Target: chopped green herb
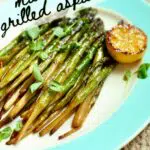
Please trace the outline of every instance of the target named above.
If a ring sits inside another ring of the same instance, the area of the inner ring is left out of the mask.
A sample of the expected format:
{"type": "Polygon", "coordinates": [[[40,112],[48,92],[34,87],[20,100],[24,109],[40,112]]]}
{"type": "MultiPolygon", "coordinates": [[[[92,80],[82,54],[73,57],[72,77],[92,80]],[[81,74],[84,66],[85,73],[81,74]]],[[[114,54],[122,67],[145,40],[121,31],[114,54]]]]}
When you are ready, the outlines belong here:
{"type": "Polygon", "coordinates": [[[33,93],[39,89],[42,84],[42,82],[36,82],[38,83],[34,83],[30,86],[30,90],[32,94],[33,93]]]}
{"type": "Polygon", "coordinates": [[[66,34],[64,31],[64,29],[60,27],[57,27],[53,29],[53,31],[54,35],[60,38],[64,37],[66,34]]]}
{"type": "MultiPolygon", "coordinates": [[[[72,50],[76,49],[80,47],[80,44],[76,42],[73,42],[68,45],[64,45],[61,47],[61,51],[64,51],[69,48],[71,50],[72,50]]],[[[55,51],[56,51],[56,50],[55,49],[55,51]]]]}
{"type": "Polygon", "coordinates": [[[150,63],[145,63],[143,64],[142,64],[139,68],[137,72],[136,72],[139,79],[146,79],[148,76],[148,71],[150,67],[150,63]]]}
{"type": "Polygon", "coordinates": [[[19,121],[19,123],[18,121],[14,130],[18,132],[19,131],[22,129],[23,125],[21,121],[19,121]]]}
{"type": "Polygon", "coordinates": [[[45,60],[48,58],[48,54],[45,52],[41,52],[39,56],[41,59],[42,60],[44,61],[45,60]]]}
{"type": "Polygon", "coordinates": [[[132,74],[130,70],[127,70],[124,75],[123,79],[125,80],[123,81],[129,81],[132,75],[132,74]]]}
{"type": "Polygon", "coordinates": [[[30,52],[34,52],[38,51],[43,50],[44,46],[44,41],[41,39],[33,41],[32,41],[29,46],[30,46],[30,52]]]}
{"type": "Polygon", "coordinates": [[[69,46],[64,44],[61,48],[61,51],[65,51],[68,47],[69,46]]]}
{"type": "Polygon", "coordinates": [[[27,31],[24,31],[22,34],[22,36],[23,38],[28,40],[29,38],[27,31]]]}
{"type": "Polygon", "coordinates": [[[34,64],[33,67],[33,75],[36,80],[36,81],[41,82],[43,82],[43,78],[40,71],[39,66],[36,64],[34,64]]]}
{"type": "Polygon", "coordinates": [[[65,27],[65,34],[67,35],[71,34],[72,30],[72,29],[67,27],[66,29],[65,27]]]}
{"type": "Polygon", "coordinates": [[[40,29],[37,25],[36,27],[31,28],[26,31],[27,35],[33,40],[37,38],[40,34],[40,29]]]}
{"type": "Polygon", "coordinates": [[[67,28],[63,29],[62,27],[57,27],[53,29],[53,31],[54,35],[60,38],[62,38],[67,35],[71,34],[72,30],[72,28],[67,28]]]}
{"type": "Polygon", "coordinates": [[[3,139],[4,140],[10,137],[13,131],[11,128],[12,127],[7,127],[1,131],[0,132],[0,143],[3,139]]]}
{"type": "Polygon", "coordinates": [[[49,85],[49,89],[55,91],[59,92],[63,92],[64,90],[62,85],[56,81],[52,81],[49,85]]]}

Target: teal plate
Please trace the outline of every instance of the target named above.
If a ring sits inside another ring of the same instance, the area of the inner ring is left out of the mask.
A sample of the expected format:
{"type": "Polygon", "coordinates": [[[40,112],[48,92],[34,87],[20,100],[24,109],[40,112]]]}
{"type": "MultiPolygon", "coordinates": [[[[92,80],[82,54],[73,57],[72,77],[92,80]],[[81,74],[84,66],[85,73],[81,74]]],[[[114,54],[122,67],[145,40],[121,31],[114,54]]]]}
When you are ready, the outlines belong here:
{"type": "MultiPolygon", "coordinates": [[[[80,150],[84,149],[89,150],[93,149],[106,150],[117,150],[123,147],[137,135],[141,132],[148,123],[150,123],[150,101],[149,97],[150,97],[149,91],[150,85],[150,78],[144,80],[139,80],[136,85],[136,86],[128,98],[124,103],[119,109],[118,111],[113,114],[110,118],[98,127],[95,130],[68,143],[59,145],[55,148],[52,149],[57,150],[75,150],[80,149],[80,150]]],[[[148,39],[150,39],[150,5],[148,1],[146,2],[143,0],[129,0],[103,0],[101,3],[101,0],[96,0],[96,6],[102,8],[110,9],[118,13],[123,16],[129,20],[134,24],[144,30],[148,36],[148,39]]],[[[0,23],[4,21],[9,15],[8,11],[9,9],[12,15],[16,13],[10,10],[14,10],[13,9],[11,4],[15,1],[8,1],[6,8],[4,5],[0,11],[0,23]]],[[[150,54],[149,49],[145,56],[144,61],[149,63],[150,59],[150,54]]],[[[49,1],[50,6],[52,2],[49,1]]],[[[150,40],[148,44],[150,46],[150,40]]],[[[48,150],[51,148],[46,148],[48,150]]],[[[93,1],[95,0],[90,0],[93,1]]]]}
{"type": "MultiPolygon", "coordinates": [[[[89,150],[95,149],[102,150],[118,150],[124,146],[129,142],[144,129],[149,122],[150,124],[150,101],[149,97],[150,97],[149,91],[150,87],[150,78],[144,80],[139,80],[131,94],[125,102],[116,113],[114,113],[110,119],[105,122],[92,132],[69,143],[54,148],[54,150],[75,150],[80,149],[80,150],[84,149],[89,150]]],[[[104,0],[104,2],[97,2],[97,6],[113,10],[124,16],[130,20],[136,25],[143,29],[147,34],[149,40],[150,38],[150,21],[149,17],[150,13],[150,6],[148,1],[140,0],[132,0],[132,2],[129,0],[104,0]]],[[[147,53],[144,59],[145,63],[150,61],[150,57],[149,46],[147,53]]],[[[150,41],[149,42],[148,41],[150,47],[150,41]]]]}

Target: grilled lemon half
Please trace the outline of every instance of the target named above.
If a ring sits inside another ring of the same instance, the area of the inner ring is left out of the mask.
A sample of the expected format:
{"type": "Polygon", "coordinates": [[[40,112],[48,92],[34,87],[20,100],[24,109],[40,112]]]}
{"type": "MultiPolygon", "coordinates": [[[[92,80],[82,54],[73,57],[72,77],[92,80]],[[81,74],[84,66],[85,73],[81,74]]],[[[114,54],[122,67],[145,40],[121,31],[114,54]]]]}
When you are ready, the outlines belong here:
{"type": "Polygon", "coordinates": [[[136,27],[129,24],[119,24],[111,30],[106,33],[106,43],[109,54],[118,62],[121,63],[132,63],[137,61],[141,59],[144,55],[147,45],[147,37],[145,33],[143,31],[136,27]]]}

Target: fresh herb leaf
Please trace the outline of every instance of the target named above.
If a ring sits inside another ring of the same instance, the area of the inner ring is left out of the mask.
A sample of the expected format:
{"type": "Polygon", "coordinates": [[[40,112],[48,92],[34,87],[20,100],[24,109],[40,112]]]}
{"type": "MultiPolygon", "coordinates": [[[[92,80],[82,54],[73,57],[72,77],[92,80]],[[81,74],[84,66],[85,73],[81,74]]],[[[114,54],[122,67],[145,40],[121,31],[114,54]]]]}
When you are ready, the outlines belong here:
{"type": "Polygon", "coordinates": [[[64,29],[60,27],[57,27],[53,29],[53,31],[54,35],[60,38],[64,37],[66,34],[64,31],[64,29]]]}
{"type": "Polygon", "coordinates": [[[123,80],[128,82],[130,79],[132,75],[131,71],[129,70],[127,70],[124,75],[123,79],[125,79],[123,80]]]}
{"type": "Polygon", "coordinates": [[[37,25],[36,27],[31,28],[26,31],[27,35],[33,40],[37,38],[40,34],[40,29],[37,25]]]}
{"type": "Polygon", "coordinates": [[[29,40],[29,37],[27,31],[25,31],[21,34],[23,38],[29,40]]]}
{"type": "Polygon", "coordinates": [[[64,90],[62,85],[56,81],[52,81],[49,85],[50,86],[48,86],[50,90],[58,92],[63,92],[64,90]]]}
{"type": "Polygon", "coordinates": [[[41,82],[43,82],[43,78],[40,71],[39,66],[36,64],[34,64],[33,67],[33,75],[36,80],[36,81],[41,82]]]}
{"type": "Polygon", "coordinates": [[[44,61],[45,60],[48,58],[48,54],[45,52],[41,52],[39,56],[41,59],[42,60],[44,61]]]}
{"type": "Polygon", "coordinates": [[[67,49],[68,47],[68,45],[62,45],[62,48],[61,46],[60,51],[63,51],[67,49]]]}
{"type": "Polygon", "coordinates": [[[142,64],[139,68],[137,72],[136,72],[139,79],[146,79],[148,76],[148,71],[150,67],[150,63],[145,63],[143,64],[142,64]]]}
{"type": "Polygon", "coordinates": [[[5,139],[9,138],[11,135],[13,131],[11,128],[12,127],[7,127],[1,131],[0,132],[0,142],[5,139]]]}
{"type": "Polygon", "coordinates": [[[42,84],[42,82],[36,82],[38,83],[34,83],[30,86],[30,90],[32,94],[33,93],[39,89],[42,84]]]}
{"type": "Polygon", "coordinates": [[[71,34],[72,30],[71,26],[70,28],[67,27],[63,29],[62,27],[57,27],[53,29],[53,31],[54,35],[60,38],[62,38],[67,35],[71,34]]]}
{"type": "MultiPolygon", "coordinates": [[[[79,48],[80,46],[80,44],[76,42],[73,42],[68,45],[64,45],[61,47],[61,51],[65,51],[67,49],[73,50],[79,48]]],[[[56,50],[55,49],[55,51],[56,51],[56,50]]]]}
{"type": "Polygon", "coordinates": [[[18,121],[14,130],[18,132],[19,131],[22,129],[23,125],[21,121],[19,121],[19,123],[18,121]]]}
{"type": "Polygon", "coordinates": [[[72,30],[71,28],[66,27],[65,30],[65,34],[67,35],[71,34],[72,30]]]}
{"type": "Polygon", "coordinates": [[[33,41],[32,41],[29,46],[30,46],[30,52],[34,52],[39,51],[44,49],[44,41],[41,39],[33,41]]]}

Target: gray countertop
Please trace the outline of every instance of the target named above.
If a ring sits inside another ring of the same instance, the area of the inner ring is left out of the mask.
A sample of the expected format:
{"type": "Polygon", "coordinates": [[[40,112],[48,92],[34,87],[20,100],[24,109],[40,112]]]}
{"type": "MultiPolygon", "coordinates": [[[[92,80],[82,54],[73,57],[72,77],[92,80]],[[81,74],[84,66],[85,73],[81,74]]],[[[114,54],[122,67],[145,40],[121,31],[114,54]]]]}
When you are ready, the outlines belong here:
{"type": "Polygon", "coordinates": [[[142,133],[138,135],[135,139],[128,144],[123,150],[150,150],[150,123],[144,130],[143,132],[142,130],[142,133]]]}

